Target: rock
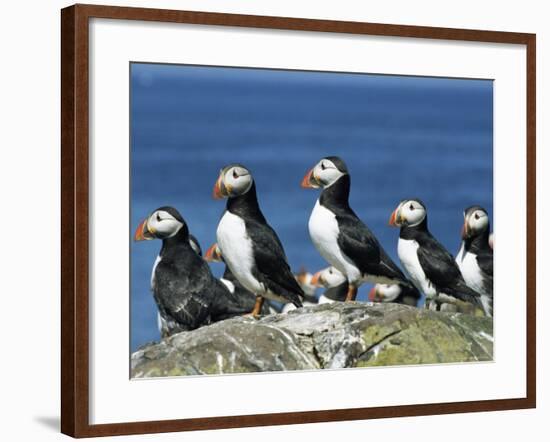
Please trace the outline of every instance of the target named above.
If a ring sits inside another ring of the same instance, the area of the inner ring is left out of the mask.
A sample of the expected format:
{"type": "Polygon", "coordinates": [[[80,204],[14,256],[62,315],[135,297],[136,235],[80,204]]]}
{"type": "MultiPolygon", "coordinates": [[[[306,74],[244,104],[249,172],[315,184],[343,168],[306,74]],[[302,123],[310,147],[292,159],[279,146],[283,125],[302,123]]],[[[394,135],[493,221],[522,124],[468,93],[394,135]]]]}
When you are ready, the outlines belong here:
{"type": "Polygon", "coordinates": [[[176,334],[157,343],[149,344],[136,351],[131,358],[132,377],[146,377],[321,369],[356,367],[483,361],[493,360],[493,336],[492,319],[464,314],[431,311],[395,304],[353,303],[325,304],[298,309],[285,314],[270,315],[257,320],[250,317],[238,317],[219,322],[193,331],[176,334]]]}

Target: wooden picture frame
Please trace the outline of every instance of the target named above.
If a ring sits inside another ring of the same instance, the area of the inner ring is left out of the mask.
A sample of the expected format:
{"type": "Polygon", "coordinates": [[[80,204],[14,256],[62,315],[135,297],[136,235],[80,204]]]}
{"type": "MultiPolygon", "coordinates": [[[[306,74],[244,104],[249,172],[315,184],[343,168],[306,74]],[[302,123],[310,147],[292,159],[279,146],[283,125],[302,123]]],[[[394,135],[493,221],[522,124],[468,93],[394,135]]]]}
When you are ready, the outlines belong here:
{"type": "Polygon", "coordinates": [[[535,127],[536,39],[534,34],[351,22],[152,9],[87,5],[75,5],[61,10],[61,71],[62,75],[61,108],[62,153],[61,158],[61,249],[62,291],[61,314],[61,432],[74,437],[83,437],[277,425],[472,412],[532,408],[536,405],[536,181],[535,127]],[[508,399],[366,408],[342,409],[232,416],[92,425],[88,422],[89,408],[89,272],[89,143],[89,21],[91,17],[121,20],[133,20],[306,31],[478,42],[505,43],[525,45],[527,54],[526,72],[527,84],[527,212],[527,288],[527,321],[526,396],[508,399]]]}

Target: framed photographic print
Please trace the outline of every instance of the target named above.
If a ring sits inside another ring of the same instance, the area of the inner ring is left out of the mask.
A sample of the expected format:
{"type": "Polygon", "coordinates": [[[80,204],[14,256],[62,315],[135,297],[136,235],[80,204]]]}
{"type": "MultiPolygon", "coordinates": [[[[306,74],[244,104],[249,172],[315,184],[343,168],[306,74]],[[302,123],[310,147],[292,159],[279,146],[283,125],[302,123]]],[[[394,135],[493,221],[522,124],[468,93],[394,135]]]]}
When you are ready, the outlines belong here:
{"type": "Polygon", "coordinates": [[[101,6],[76,5],[62,10],[62,432],[77,437],[239,427],[528,408],[536,405],[535,190],[535,34],[101,6]]]}

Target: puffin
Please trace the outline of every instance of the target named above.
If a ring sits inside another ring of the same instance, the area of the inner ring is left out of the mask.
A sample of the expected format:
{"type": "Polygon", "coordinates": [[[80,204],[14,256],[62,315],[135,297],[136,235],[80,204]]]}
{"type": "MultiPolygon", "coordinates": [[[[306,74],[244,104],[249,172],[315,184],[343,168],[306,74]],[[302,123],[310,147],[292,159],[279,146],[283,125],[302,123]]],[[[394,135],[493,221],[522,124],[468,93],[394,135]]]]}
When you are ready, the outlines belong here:
{"type": "Polygon", "coordinates": [[[354,301],[357,295],[358,288],[363,282],[380,283],[401,283],[405,285],[411,285],[397,265],[393,262],[369,228],[362,222],[349,205],[350,182],[350,175],[347,167],[343,160],[335,156],[330,156],[322,159],[310,170],[305,175],[300,186],[304,188],[323,188],[321,194],[315,205],[310,217],[308,226],[311,239],[320,254],[333,266],[346,276],[348,283],[348,289],[346,301],[354,301]]]}
{"type": "Polygon", "coordinates": [[[396,209],[392,212],[389,222],[391,226],[400,227],[400,231],[398,243],[398,255],[402,264],[418,291],[423,292],[430,301],[429,308],[437,308],[437,304],[448,301],[453,301],[453,297],[481,308],[480,294],[467,285],[452,255],[433,236],[428,229],[427,209],[424,203],[418,199],[407,199],[400,202],[396,209]]]}
{"type": "Polygon", "coordinates": [[[220,281],[213,276],[207,263],[196,252],[190,243],[189,232],[186,222],[174,207],[164,206],[157,209],[139,224],[134,235],[134,241],[162,239],[162,247],[153,267],[151,281],[151,289],[165,328],[165,333],[169,335],[182,331],[192,330],[211,323],[243,312],[235,298],[220,281]]]}
{"type": "Polygon", "coordinates": [[[337,302],[341,302],[345,301],[348,289],[348,283],[346,277],[339,270],[332,266],[326,268],[319,271],[313,275],[312,283],[319,287],[324,287],[325,291],[320,295],[318,302],[320,304],[337,302]]]}
{"type": "MultiPolygon", "coordinates": [[[[162,316],[158,310],[157,315],[157,326],[160,334],[162,338],[168,337],[170,335],[170,331],[175,325],[169,325],[165,319],[162,316]]],[[[193,251],[202,257],[202,250],[199,243],[197,239],[193,234],[189,234],[189,242],[193,251]]],[[[153,270],[151,277],[151,288],[153,283],[154,272],[153,270]]]]}
{"type": "MultiPolygon", "coordinates": [[[[251,292],[244,288],[231,272],[231,271],[227,265],[225,265],[224,274],[220,280],[239,301],[244,311],[249,312],[253,309],[257,297],[251,292]]],[[[204,259],[208,262],[225,262],[217,243],[215,243],[207,249],[204,259]]],[[[264,303],[261,310],[261,314],[266,315],[275,312],[269,304],[264,303]]]]}
{"type": "Polygon", "coordinates": [[[481,302],[486,316],[492,316],[493,312],[493,252],[492,243],[490,235],[490,223],[487,211],[481,207],[476,205],[465,208],[464,215],[464,222],[461,233],[462,241],[462,246],[456,258],[456,261],[466,283],[469,287],[481,294],[481,302]]]}
{"type": "Polygon", "coordinates": [[[416,307],[421,296],[420,292],[414,287],[405,286],[398,284],[375,284],[369,292],[368,296],[369,302],[389,302],[407,305],[416,307]]]}
{"type": "Polygon", "coordinates": [[[226,208],[219,222],[216,233],[218,246],[230,271],[245,288],[256,295],[256,303],[251,313],[253,317],[259,316],[264,300],[268,299],[282,303],[291,303],[301,308],[304,293],[291,271],[282,244],[273,228],[269,225],[261,210],[258,202],[255,182],[249,169],[240,164],[230,164],[221,169],[213,190],[214,199],[227,198],[226,208]]]}

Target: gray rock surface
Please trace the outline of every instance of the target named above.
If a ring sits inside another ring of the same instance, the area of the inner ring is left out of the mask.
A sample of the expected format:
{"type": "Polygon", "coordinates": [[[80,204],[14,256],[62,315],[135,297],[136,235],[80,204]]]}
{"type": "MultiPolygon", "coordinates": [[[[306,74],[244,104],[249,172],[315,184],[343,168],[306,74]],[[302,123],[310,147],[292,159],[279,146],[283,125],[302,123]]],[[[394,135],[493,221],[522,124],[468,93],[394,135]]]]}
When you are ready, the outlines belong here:
{"type": "Polygon", "coordinates": [[[270,315],[257,320],[250,317],[240,317],[227,320],[189,332],[184,332],[142,347],[133,354],[131,360],[132,377],[146,377],[321,369],[353,367],[482,361],[492,360],[493,354],[492,319],[464,314],[437,312],[394,304],[334,303],[298,309],[285,314],[270,315]]]}

